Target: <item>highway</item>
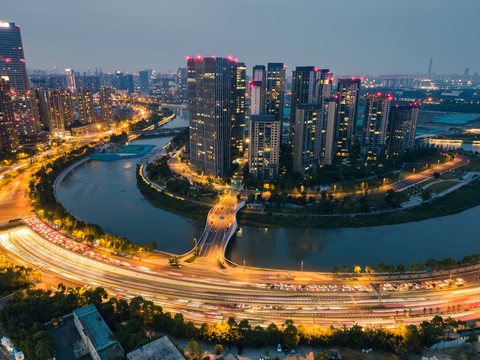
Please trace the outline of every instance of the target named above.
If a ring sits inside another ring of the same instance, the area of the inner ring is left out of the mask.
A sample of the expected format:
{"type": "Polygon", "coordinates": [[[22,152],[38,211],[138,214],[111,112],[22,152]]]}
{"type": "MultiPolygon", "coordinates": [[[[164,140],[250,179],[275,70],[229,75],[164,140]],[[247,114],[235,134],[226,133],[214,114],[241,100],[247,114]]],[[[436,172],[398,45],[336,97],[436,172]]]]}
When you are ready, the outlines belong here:
{"type": "Polygon", "coordinates": [[[480,284],[477,279],[480,267],[466,269],[453,275],[451,281],[448,273],[431,277],[428,273],[417,279],[405,279],[364,276],[342,279],[323,274],[291,272],[291,276],[285,279],[285,272],[236,269],[220,270],[216,267],[199,264],[185,265],[175,270],[160,261],[133,260],[108,256],[62,237],[51,229],[45,232],[45,227],[32,218],[30,224],[38,233],[27,227],[0,234],[0,244],[9,258],[19,263],[42,269],[42,272],[80,285],[103,286],[114,296],[129,298],[140,295],[157,303],[169,311],[182,312],[185,318],[198,324],[207,321],[222,321],[229,317],[248,319],[254,324],[267,325],[272,322],[281,323],[290,317],[297,322],[327,326],[351,325],[355,323],[373,326],[396,327],[398,322],[417,324],[438,314],[464,320],[478,318],[480,307],[480,284]],[[418,284],[419,290],[405,288],[407,283],[418,284]],[[391,290],[395,284],[400,290],[391,290]],[[438,284],[433,289],[434,279],[438,284]],[[429,286],[424,278],[429,278],[429,286]],[[39,235],[43,231],[45,236],[39,235]]]}

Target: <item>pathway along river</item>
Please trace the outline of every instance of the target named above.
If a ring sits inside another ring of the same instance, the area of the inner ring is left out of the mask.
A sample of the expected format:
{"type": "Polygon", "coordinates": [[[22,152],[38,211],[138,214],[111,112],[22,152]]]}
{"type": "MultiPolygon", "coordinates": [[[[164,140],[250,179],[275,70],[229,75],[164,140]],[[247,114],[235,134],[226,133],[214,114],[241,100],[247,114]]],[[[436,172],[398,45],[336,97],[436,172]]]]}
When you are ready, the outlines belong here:
{"type": "MultiPolygon", "coordinates": [[[[240,264],[245,260],[247,265],[280,268],[299,269],[303,260],[305,270],[330,270],[335,266],[348,265],[350,269],[355,265],[376,264],[380,262],[394,264],[403,263],[407,265],[414,262],[424,261],[431,257],[436,258],[453,257],[458,259],[468,254],[480,253],[480,245],[477,241],[478,226],[477,222],[480,217],[480,206],[459,214],[412,223],[363,228],[323,229],[261,229],[253,227],[242,227],[227,249],[227,257],[240,264]]],[[[109,162],[90,161],[71,172],[58,188],[59,199],[68,209],[82,220],[100,225],[105,231],[118,234],[138,243],[156,241],[159,250],[175,253],[182,253],[191,249],[194,237],[201,234],[204,224],[154,207],[143,198],[136,186],[136,163],[142,159],[135,158],[109,162]]],[[[188,114],[185,109],[166,127],[188,126],[188,114]]],[[[163,147],[170,138],[146,138],[133,142],[163,147]]]]}

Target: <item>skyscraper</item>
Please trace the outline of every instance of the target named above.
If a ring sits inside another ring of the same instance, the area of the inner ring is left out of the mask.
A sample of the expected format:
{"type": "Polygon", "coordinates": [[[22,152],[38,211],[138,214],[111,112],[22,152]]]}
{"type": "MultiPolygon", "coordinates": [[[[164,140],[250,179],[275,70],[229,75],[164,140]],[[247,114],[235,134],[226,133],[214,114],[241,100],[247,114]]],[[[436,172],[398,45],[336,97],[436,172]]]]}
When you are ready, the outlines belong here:
{"type": "Polygon", "coordinates": [[[266,103],[266,114],[271,115],[275,115],[283,123],[284,105],[285,81],[285,67],[283,63],[268,63],[267,68],[267,80],[266,103]]]}
{"type": "Polygon", "coordinates": [[[27,91],[29,87],[23,48],[20,27],[15,25],[15,23],[1,22],[0,20],[0,76],[7,77],[11,88],[16,91],[27,91]]]}
{"type": "Polygon", "coordinates": [[[238,79],[243,77],[239,73],[239,67],[245,66],[230,58],[219,58],[213,57],[205,58],[198,56],[194,58],[187,58],[188,80],[189,123],[190,135],[190,159],[191,163],[207,173],[216,176],[222,176],[226,175],[231,165],[232,142],[240,139],[231,140],[237,133],[237,115],[241,110],[242,99],[238,99],[242,90],[237,90],[237,82],[242,87],[241,83],[238,79]]]}
{"type": "Polygon", "coordinates": [[[264,110],[265,108],[264,104],[265,94],[265,90],[261,81],[250,81],[250,115],[257,115],[264,114],[264,110]]]}
{"type": "Polygon", "coordinates": [[[67,89],[60,89],[59,92],[61,97],[63,114],[64,119],[64,123],[66,127],[70,126],[74,121],[74,109],[72,96],[71,92],[67,89]]]}
{"type": "Polygon", "coordinates": [[[19,144],[17,131],[15,127],[15,118],[13,106],[10,93],[10,88],[7,82],[4,78],[0,77],[0,150],[15,151],[19,148],[19,144]]]}
{"type": "Polygon", "coordinates": [[[244,63],[235,61],[236,65],[235,77],[233,80],[234,91],[237,93],[234,97],[234,115],[232,119],[231,134],[231,139],[232,157],[238,157],[243,153],[245,136],[246,106],[245,102],[246,88],[246,67],[244,63]]]}
{"type": "Polygon", "coordinates": [[[385,148],[387,136],[387,131],[388,119],[390,107],[390,103],[393,98],[390,94],[384,94],[380,92],[376,94],[366,94],[365,99],[365,107],[362,131],[361,150],[362,156],[368,161],[375,161],[381,159],[385,154],[385,148]]]}
{"type": "Polygon", "coordinates": [[[140,83],[140,93],[144,96],[149,95],[151,87],[152,87],[152,70],[142,70],[144,71],[139,71],[140,83]]]}
{"type": "Polygon", "coordinates": [[[357,123],[358,102],[359,98],[361,79],[352,78],[352,79],[338,79],[337,95],[338,99],[337,112],[335,122],[335,142],[334,144],[336,156],[341,157],[348,157],[350,153],[355,140],[355,130],[357,123]]]}
{"type": "Polygon", "coordinates": [[[274,115],[251,115],[249,122],[249,173],[256,179],[270,180],[277,177],[279,168],[279,157],[282,128],[282,122],[274,115]]]}
{"type": "Polygon", "coordinates": [[[322,134],[321,130],[322,114],[322,108],[321,104],[309,103],[296,104],[295,128],[293,154],[293,170],[299,172],[303,175],[312,174],[316,172],[318,168],[322,151],[320,138],[322,134]]]}
{"type": "Polygon", "coordinates": [[[47,128],[50,133],[64,133],[65,129],[65,123],[63,105],[63,100],[61,91],[57,90],[46,90],[47,101],[49,112],[48,117],[47,128]]]}
{"type": "Polygon", "coordinates": [[[403,154],[406,150],[414,147],[416,130],[420,106],[417,102],[412,104],[402,105],[395,105],[391,107],[390,111],[388,128],[387,151],[389,156],[395,156],[403,154]]]}
{"type": "Polygon", "coordinates": [[[30,93],[20,29],[15,23],[4,22],[0,21],[0,76],[7,80],[10,87],[14,92],[12,94],[12,102],[14,110],[17,130],[18,134],[30,134],[37,130],[36,118],[34,116],[32,109],[32,98],[30,93]]]}
{"type": "Polygon", "coordinates": [[[78,109],[78,120],[80,124],[85,125],[94,123],[94,113],[93,98],[91,90],[87,89],[79,88],[76,93],[76,97],[78,109]]]}
{"type": "Polygon", "coordinates": [[[99,104],[101,108],[101,113],[102,121],[107,122],[113,122],[113,108],[112,93],[112,89],[108,87],[101,87],[99,93],[99,104]]]}
{"type": "Polygon", "coordinates": [[[317,81],[316,83],[317,75],[316,77],[317,72],[314,66],[305,66],[303,67],[296,67],[296,70],[292,74],[292,80],[290,126],[290,134],[289,136],[291,145],[294,146],[295,137],[296,111],[298,104],[308,103],[311,104],[316,102],[315,100],[317,81]]]}
{"type": "MultiPolygon", "coordinates": [[[[77,88],[76,86],[76,82],[74,72],[72,69],[65,69],[66,78],[66,82],[67,90],[68,88],[73,95],[75,93],[77,88]]],[[[84,84],[83,84],[84,86],[86,85],[84,84]]]]}

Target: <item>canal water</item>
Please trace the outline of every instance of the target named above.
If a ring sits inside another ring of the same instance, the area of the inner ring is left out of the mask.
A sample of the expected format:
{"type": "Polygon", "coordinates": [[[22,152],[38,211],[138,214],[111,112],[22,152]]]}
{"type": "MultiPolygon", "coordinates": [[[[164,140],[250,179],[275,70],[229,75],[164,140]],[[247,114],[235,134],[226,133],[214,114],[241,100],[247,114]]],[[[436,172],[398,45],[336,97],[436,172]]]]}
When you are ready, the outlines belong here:
{"type": "MultiPolygon", "coordinates": [[[[245,259],[246,265],[277,268],[300,269],[302,260],[305,270],[330,270],[335,266],[342,267],[345,263],[351,269],[356,265],[376,264],[380,262],[394,264],[403,263],[407,265],[414,262],[424,261],[431,257],[436,258],[452,257],[460,258],[467,254],[480,253],[480,245],[477,241],[478,231],[477,222],[480,217],[480,206],[456,215],[405,224],[362,228],[324,229],[292,229],[288,228],[268,229],[249,227],[241,227],[227,249],[227,257],[241,265],[245,259]]],[[[107,232],[116,233],[138,243],[155,241],[160,249],[168,252],[181,253],[188,251],[193,245],[193,238],[201,234],[204,224],[154,207],[143,198],[136,186],[135,168],[139,158],[107,162],[88,162],[71,172],[58,188],[59,199],[67,209],[84,221],[99,224],[107,232]]],[[[177,110],[177,118],[165,126],[172,127],[188,126],[188,112],[177,110]]],[[[136,144],[150,144],[162,148],[170,138],[146,138],[132,142],[136,144]]]]}

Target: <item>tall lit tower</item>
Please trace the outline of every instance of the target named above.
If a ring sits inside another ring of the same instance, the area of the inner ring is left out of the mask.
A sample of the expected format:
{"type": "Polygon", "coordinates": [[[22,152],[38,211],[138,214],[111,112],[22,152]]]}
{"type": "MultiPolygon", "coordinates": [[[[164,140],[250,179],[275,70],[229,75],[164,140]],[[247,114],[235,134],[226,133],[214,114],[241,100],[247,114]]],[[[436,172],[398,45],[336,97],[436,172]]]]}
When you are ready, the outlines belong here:
{"type": "Polygon", "coordinates": [[[387,129],[390,104],[393,98],[390,94],[384,94],[380,92],[376,94],[366,94],[365,99],[365,106],[362,133],[361,150],[362,156],[368,161],[375,161],[381,159],[385,154],[385,148],[387,136],[387,129]]]}
{"type": "Polygon", "coordinates": [[[7,80],[11,90],[13,90],[12,96],[12,100],[15,116],[15,123],[19,134],[29,134],[36,132],[36,119],[33,113],[32,98],[30,93],[27,74],[22,41],[20,27],[12,23],[0,21],[0,76],[7,80]]]}
{"type": "Polygon", "coordinates": [[[336,156],[341,157],[348,157],[349,155],[355,140],[355,130],[357,123],[358,103],[361,83],[361,79],[357,78],[350,79],[338,79],[337,96],[338,97],[337,112],[335,122],[335,144],[334,144],[336,156]]]}
{"type": "Polygon", "coordinates": [[[240,98],[245,91],[242,71],[238,69],[245,66],[235,59],[214,57],[205,58],[198,56],[193,58],[187,58],[188,80],[189,123],[190,139],[190,162],[206,173],[215,176],[222,176],[226,175],[231,166],[232,141],[237,142],[239,135],[243,138],[243,134],[237,133],[237,114],[239,123],[241,120],[241,105],[245,101],[240,98]]]}
{"type": "Polygon", "coordinates": [[[68,88],[73,95],[76,91],[76,84],[74,72],[72,69],[65,69],[66,79],[66,84],[67,90],[68,88]]]}
{"type": "Polygon", "coordinates": [[[15,127],[15,118],[13,106],[10,93],[10,88],[4,78],[0,77],[0,150],[16,151],[19,146],[18,136],[17,131],[15,127]]]}
{"type": "Polygon", "coordinates": [[[304,103],[309,103],[311,104],[315,102],[316,88],[317,82],[316,82],[318,70],[313,66],[305,66],[301,67],[296,67],[296,70],[292,74],[292,88],[291,103],[290,126],[290,142],[292,146],[294,145],[295,135],[296,110],[298,105],[304,103]]]}
{"type": "Polygon", "coordinates": [[[101,108],[101,113],[102,121],[105,122],[113,122],[113,108],[112,93],[112,89],[108,87],[101,87],[99,93],[99,104],[101,108]]]}
{"type": "Polygon", "coordinates": [[[280,145],[281,141],[282,127],[281,121],[273,115],[251,115],[249,121],[249,137],[250,141],[249,150],[249,172],[254,178],[259,179],[268,180],[276,178],[278,174],[279,168],[280,145]]]}
{"type": "Polygon", "coordinates": [[[268,63],[267,68],[267,81],[266,104],[266,114],[271,115],[275,115],[277,119],[283,122],[284,106],[285,80],[285,72],[286,66],[282,63],[268,63]]]}
{"type": "Polygon", "coordinates": [[[93,96],[91,90],[83,88],[78,88],[76,94],[77,103],[78,109],[78,119],[81,124],[85,125],[94,123],[94,113],[93,96]]]}
{"type": "Polygon", "coordinates": [[[395,105],[391,107],[389,119],[387,145],[387,152],[389,156],[395,156],[403,154],[405,151],[414,147],[416,130],[419,112],[420,104],[415,102],[410,104],[402,105],[395,105]]]}

